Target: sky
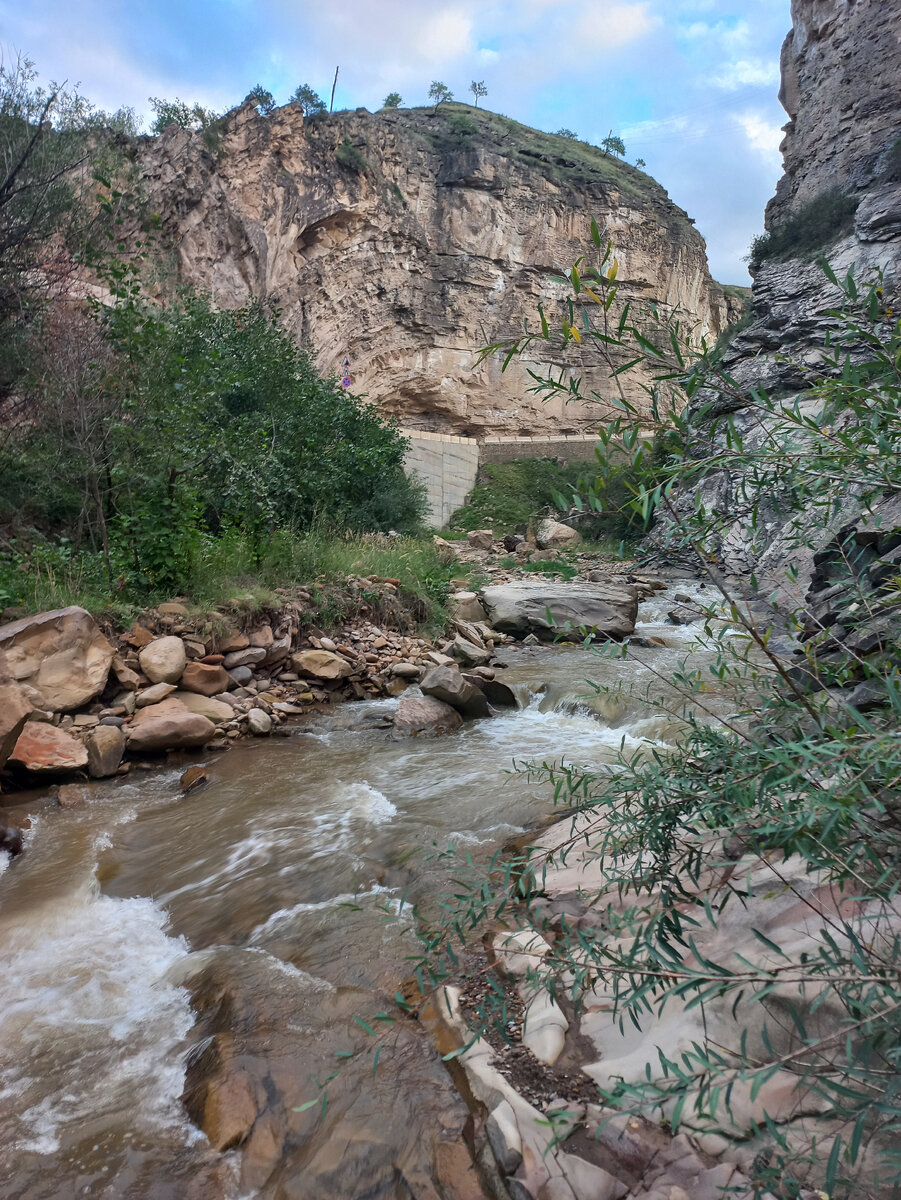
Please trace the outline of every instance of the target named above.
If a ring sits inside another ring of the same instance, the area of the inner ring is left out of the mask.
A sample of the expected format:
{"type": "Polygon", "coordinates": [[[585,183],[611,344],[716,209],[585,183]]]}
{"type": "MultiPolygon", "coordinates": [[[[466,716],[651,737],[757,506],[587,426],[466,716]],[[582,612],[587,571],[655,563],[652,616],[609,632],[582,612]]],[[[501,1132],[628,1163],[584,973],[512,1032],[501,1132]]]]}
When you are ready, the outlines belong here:
{"type": "Polygon", "coordinates": [[[748,283],[746,256],[752,238],[762,230],[763,211],[781,172],[781,126],[788,120],[777,100],[779,49],[790,24],[790,0],[322,0],[44,0],[37,4],[0,0],[0,47],[6,60],[20,52],[34,61],[42,79],[78,83],[85,95],[107,111],[126,106],[149,118],[149,96],[197,102],[220,111],[234,106],[259,82],[284,104],[299,83],[308,83],[328,100],[336,64],[340,67],[334,107],[378,109],[387,93],[398,90],[408,105],[426,104],[430,82],[440,79],[465,101],[471,81],[484,81],[488,94],[482,105],[550,133],[564,126],[595,145],[612,131],[625,141],[628,160],[644,159],[650,172],[691,216],[706,239],[712,274],[723,283],[748,283]]]}

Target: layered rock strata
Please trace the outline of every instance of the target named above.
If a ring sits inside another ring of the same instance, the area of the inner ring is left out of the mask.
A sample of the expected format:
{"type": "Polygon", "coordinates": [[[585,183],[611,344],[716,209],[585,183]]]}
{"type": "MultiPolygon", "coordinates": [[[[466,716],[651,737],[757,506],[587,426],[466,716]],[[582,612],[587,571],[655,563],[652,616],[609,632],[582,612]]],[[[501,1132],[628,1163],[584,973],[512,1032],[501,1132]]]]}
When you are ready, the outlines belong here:
{"type": "MultiPolygon", "coordinates": [[[[215,151],[198,135],[175,127],[139,145],[138,169],[153,210],[160,213],[178,278],[210,293],[217,304],[233,308],[256,298],[279,305],[286,328],[315,351],[321,370],[337,373],[348,368],[353,387],[410,428],[478,436],[491,434],[576,433],[598,422],[597,406],[542,400],[529,393],[528,360],[503,373],[497,356],[476,367],[474,352],[489,341],[522,332],[524,319],[536,321],[539,301],[551,310],[566,291],[552,276],[590,249],[590,219],[594,217],[616,246],[621,294],[634,302],[653,300],[683,311],[704,330],[716,334],[729,320],[729,302],[708,273],[704,241],[688,218],[649,176],[588,146],[527,129],[498,115],[458,106],[432,110],[359,110],[309,120],[292,104],[261,117],[251,103],[226,117],[215,151]]],[[[608,372],[574,357],[589,391],[608,392],[608,372]]],[[[631,399],[642,401],[639,376],[625,376],[631,399]]]]}

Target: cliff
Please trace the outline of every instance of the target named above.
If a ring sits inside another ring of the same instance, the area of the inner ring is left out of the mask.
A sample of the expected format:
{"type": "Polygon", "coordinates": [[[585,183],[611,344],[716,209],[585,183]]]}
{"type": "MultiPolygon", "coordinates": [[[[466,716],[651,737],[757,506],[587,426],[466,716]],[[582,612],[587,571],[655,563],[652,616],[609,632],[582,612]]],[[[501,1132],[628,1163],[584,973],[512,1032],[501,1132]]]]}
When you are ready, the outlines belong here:
{"type": "MultiPolygon", "coordinates": [[[[747,395],[755,384],[806,405],[804,393],[818,377],[824,342],[832,323],[827,314],[838,302],[839,294],[815,261],[824,256],[840,278],[850,270],[864,284],[883,271],[886,298],[897,294],[901,285],[901,139],[897,125],[898,97],[901,86],[901,0],[792,0],[793,29],[783,45],[781,98],[790,118],[783,147],[786,171],[766,212],[769,233],[798,228],[802,237],[812,201],[830,191],[848,197],[848,219],[802,252],[788,249],[762,259],[756,268],[752,292],[752,321],[733,341],[725,366],[747,395]]],[[[815,552],[822,551],[833,533],[822,530],[823,545],[800,551],[785,536],[785,516],[774,507],[758,513],[758,526],[752,530],[744,517],[734,517],[718,550],[726,571],[737,576],[754,570],[765,586],[792,593],[800,601],[816,578],[815,552]],[[796,584],[788,586],[785,569],[790,565],[798,571],[796,584]]],[[[709,477],[703,486],[705,503],[724,514],[742,512],[734,478],[723,472],[709,477]]],[[[757,415],[738,406],[731,416],[738,433],[748,448],[761,444],[768,431],[757,415]]],[[[845,496],[844,521],[853,515],[853,498],[845,496]]]]}
{"type": "MultiPolygon", "coordinates": [[[[552,304],[564,291],[551,275],[589,249],[589,222],[593,216],[616,244],[623,296],[636,300],[654,299],[689,313],[705,330],[717,334],[731,318],[730,302],[709,275],[703,238],[651,177],[580,142],[540,133],[492,113],[454,104],[431,110],[358,111],[305,119],[298,105],[288,105],[264,117],[247,104],[224,119],[217,143],[176,127],[140,145],[138,167],[151,207],[162,215],[178,278],[210,293],[220,306],[239,306],[256,296],[279,305],[287,328],[316,351],[321,369],[337,373],[347,357],[354,387],[406,427],[468,435],[578,433],[597,420],[596,407],[544,402],[528,392],[531,381],[522,362],[502,374],[498,360],[474,370],[474,351],[491,340],[522,331],[524,319],[535,320],[538,302],[552,304]]],[[[607,376],[599,371],[585,377],[589,391],[607,392],[607,376]]],[[[627,377],[635,400],[642,398],[637,376],[627,377]]]]}

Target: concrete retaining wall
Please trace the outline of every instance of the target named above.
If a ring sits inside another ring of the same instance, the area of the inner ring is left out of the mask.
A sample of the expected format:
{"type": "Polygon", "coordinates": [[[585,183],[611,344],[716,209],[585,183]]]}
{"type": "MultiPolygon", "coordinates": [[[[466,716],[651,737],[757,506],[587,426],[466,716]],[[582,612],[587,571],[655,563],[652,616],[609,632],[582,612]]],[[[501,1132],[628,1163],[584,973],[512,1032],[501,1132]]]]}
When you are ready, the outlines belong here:
{"type": "Polygon", "coordinates": [[[487,438],[483,441],[451,435],[411,430],[403,432],[410,444],[405,461],[406,472],[417,474],[426,484],[430,509],[430,523],[437,528],[443,527],[462,504],[475,484],[479,467],[486,463],[500,463],[547,457],[560,458],[567,462],[593,461],[595,454],[596,439],[584,436],[487,438]]]}

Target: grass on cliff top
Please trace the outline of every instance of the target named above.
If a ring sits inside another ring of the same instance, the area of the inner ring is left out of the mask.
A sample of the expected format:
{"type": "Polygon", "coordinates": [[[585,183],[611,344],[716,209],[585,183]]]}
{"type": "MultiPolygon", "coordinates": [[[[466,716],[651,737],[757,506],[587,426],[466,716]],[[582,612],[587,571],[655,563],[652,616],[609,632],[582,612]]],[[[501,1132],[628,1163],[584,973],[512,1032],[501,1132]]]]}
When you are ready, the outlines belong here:
{"type": "MultiPolygon", "coordinates": [[[[301,535],[277,530],[258,553],[245,536],[237,531],[200,539],[181,598],[196,612],[216,610],[233,613],[279,608],[286,598],[274,589],[306,588],[314,598],[306,608],[307,619],[327,627],[357,616],[362,606],[369,605],[374,619],[389,619],[379,608],[377,581],[371,589],[353,590],[345,585],[349,576],[396,581],[405,624],[429,632],[445,626],[451,579],[465,575],[462,565],[442,554],[429,538],[406,537],[384,540],[364,535],[348,536],[315,529],[301,535]]],[[[109,586],[102,557],[91,553],[74,554],[68,545],[46,542],[32,546],[27,553],[0,553],[0,623],[25,615],[79,604],[112,628],[126,628],[142,610],[175,597],[168,593],[132,594],[120,580],[109,586]]]]}
{"type": "Polygon", "coordinates": [[[408,119],[410,127],[441,153],[457,153],[480,145],[520,161],[560,185],[580,183],[590,186],[612,187],[632,198],[645,202],[651,199],[667,199],[665,191],[649,174],[587,142],[568,138],[529,127],[501,114],[459,102],[452,102],[440,106],[437,113],[430,106],[395,110],[408,119]]]}

